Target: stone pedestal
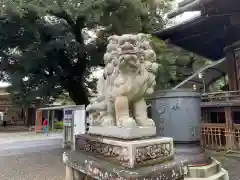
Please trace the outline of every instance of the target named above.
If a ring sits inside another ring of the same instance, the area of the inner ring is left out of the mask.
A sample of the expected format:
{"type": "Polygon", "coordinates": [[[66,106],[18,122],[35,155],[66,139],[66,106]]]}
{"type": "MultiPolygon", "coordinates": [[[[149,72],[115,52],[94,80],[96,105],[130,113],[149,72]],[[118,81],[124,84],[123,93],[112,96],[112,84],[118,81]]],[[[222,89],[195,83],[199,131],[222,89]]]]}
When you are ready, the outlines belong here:
{"type": "Polygon", "coordinates": [[[228,172],[224,170],[219,162],[214,159],[211,164],[205,166],[193,167],[189,167],[186,160],[176,157],[175,160],[162,163],[156,164],[152,166],[139,167],[130,169],[122,167],[110,162],[106,159],[97,158],[91,153],[87,153],[83,151],[73,151],[68,154],[64,153],[63,157],[66,168],[66,176],[65,180],[81,180],[86,177],[91,180],[96,179],[106,180],[119,179],[127,180],[134,179],[139,180],[143,179],[148,180],[156,179],[167,180],[183,180],[181,179],[190,180],[229,180],[228,172]]]}
{"type": "Polygon", "coordinates": [[[119,139],[131,140],[136,139],[156,136],[156,127],[143,127],[125,128],[120,128],[116,126],[100,127],[102,126],[90,126],[89,129],[88,133],[94,135],[102,136],[106,137],[121,138],[119,139]]]}
{"type": "Polygon", "coordinates": [[[98,179],[105,180],[120,179],[124,180],[133,179],[139,180],[143,179],[148,180],[148,179],[177,180],[185,179],[190,180],[204,179],[215,180],[229,180],[228,174],[225,170],[221,168],[221,164],[215,160],[204,158],[204,150],[202,153],[192,147],[186,148],[186,146],[177,146],[176,151],[174,147],[173,138],[165,137],[151,137],[150,128],[142,128],[142,130],[146,129],[146,132],[142,132],[140,128],[126,128],[128,129],[113,127],[90,127],[90,134],[76,136],[76,151],[63,154],[63,161],[66,166],[66,176],[65,180],[78,180],[83,179],[87,176],[88,179],[98,179]],[[204,164],[199,163],[204,162],[204,164]]]}
{"type": "Polygon", "coordinates": [[[171,138],[163,137],[153,138],[134,140],[127,140],[117,139],[105,137],[85,135],[81,135],[83,136],[78,136],[77,142],[77,146],[79,150],[83,150],[91,153],[98,157],[109,161],[117,165],[124,166],[122,167],[132,168],[140,166],[160,163],[165,161],[173,159],[174,154],[173,139],[171,138]]]}
{"type": "Polygon", "coordinates": [[[175,155],[179,156],[177,157],[182,157],[188,159],[188,162],[189,166],[199,166],[208,165],[212,163],[212,159],[206,154],[204,149],[203,148],[200,144],[201,143],[195,142],[191,142],[193,143],[174,143],[175,149],[175,155]]]}
{"type": "Polygon", "coordinates": [[[70,179],[64,179],[67,180],[73,180],[70,178],[75,178],[74,180],[79,180],[74,174],[78,173],[81,175],[79,176],[82,180],[84,178],[84,174],[89,177],[93,179],[110,180],[117,179],[128,180],[133,179],[140,180],[144,179],[148,180],[152,179],[173,180],[178,180],[183,179],[185,173],[187,175],[187,166],[182,162],[174,162],[160,163],[153,165],[142,167],[133,168],[131,169],[122,167],[110,162],[106,159],[104,160],[95,156],[91,153],[87,153],[83,151],[74,151],[68,154],[63,155],[68,157],[63,157],[65,160],[66,170],[71,172],[67,174],[72,174],[72,177],[66,177],[70,179]]]}

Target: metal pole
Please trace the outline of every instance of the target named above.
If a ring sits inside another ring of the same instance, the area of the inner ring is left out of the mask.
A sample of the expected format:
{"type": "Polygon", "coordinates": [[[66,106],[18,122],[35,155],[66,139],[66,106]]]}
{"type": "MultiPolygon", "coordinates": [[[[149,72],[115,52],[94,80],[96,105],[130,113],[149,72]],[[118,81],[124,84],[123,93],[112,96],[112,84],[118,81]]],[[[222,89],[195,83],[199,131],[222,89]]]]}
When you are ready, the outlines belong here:
{"type": "MultiPolygon", "coordinates": [[[[64,124],[63,123],[63,137],[62,148],[65,148],[66,134],[66,132],[64,124]]],[[[64,123],[64,108],[62,109],[63,117],[62,115],[63,119],[62,118],[63,122],[64,123]]]]}
{"type": "Polygon", "coordinates": [[[47,114],[47,137],[48,135],[49,124],[50,116],[50,111],[48,109],[47,114]]]}
{"type": "Polygon", "coordinates": [[[55,114],[55,110],[52,110],[52,132],[54,129],[54,120],[55,114]]]}
{"type": "Polygon", "coordinates": [[[36,111],[35,118],[35,133],[37,133],[37,125],[38,113],[40,111],[36,111]]]}

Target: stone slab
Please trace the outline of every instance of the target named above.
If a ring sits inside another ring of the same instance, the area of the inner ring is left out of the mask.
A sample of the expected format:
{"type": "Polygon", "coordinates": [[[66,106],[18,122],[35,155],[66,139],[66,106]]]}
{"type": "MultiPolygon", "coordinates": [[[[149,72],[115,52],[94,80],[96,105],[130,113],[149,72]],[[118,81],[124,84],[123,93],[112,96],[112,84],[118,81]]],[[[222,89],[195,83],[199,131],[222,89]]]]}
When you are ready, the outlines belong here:
{"type": "Polygon", "coordinates": [[[218,160],[213,159],[212,163],[208,165],[204,166],[194,167],[189,167],[189,172],[188,177],[197,178],[207,178],[219,173],[221,170],[221,166],[220,162],[216,161],[218,160]]]}
{"type": "Polygon", "coordinates": [[[221,168],[221,163],[215,159],[213,157],[212,159],[212,163],[208,165],[204,166],[192,167],[191,165],[188,170],[189,170],[188,173],[185,178],[187,180],[229,180],[228,172],[225,169],[221,168]]]}
{"type": "Polygon", "coordinates": [[[114,126],[102,127],[104,126],[90,126],[89,129],[88,133],[90,134],[102,136],[118,138],[123,139],[137,139],[145,137],[151,137],[156,136],[156,127],[141,127],[125,128],[121,128],[114,126]]]}
{"type": "Polygon", "coordinates": [[[184,176],[188,173],[188,168],[184,161],[178,162],[173,161],[157,164],[153,166],[139,167],[132,169],[125,168],[110,162],[106,159],[104,160],[96,157],[89,153],[82,151],[71,151],[73,152],[65,153],[63,159],[65,159],[65,164],[73,169],[89,176],[94,179],[108,180],[115,179],[129,179],[144,180],[142,179],[149,180],[155,179],[168,180],[182,180],[184,176]]]}
{"type": "Polygon", "coordinates": [[[154,138],[137,140],[123,140],[111,138],[95,136],[87,135],[81,135],[77,136],[76,143],[76,150],[83,150],[92,154],[99,157],[99,158],[106,159],[111,162],[124,167],[131,168],[148,165],[152,164],[152,165],[156,164],[172,159],[174,155],[173,138],[163,137],[154,138]]]}
{"type": "Polygon", "coordinates": [[[223,169],[221,169],[221,171],[209,177],[201,178],[191,178],[187,177],[183,179],[187,180],[229,180],[229,176],[227,171],[223,169]]]}

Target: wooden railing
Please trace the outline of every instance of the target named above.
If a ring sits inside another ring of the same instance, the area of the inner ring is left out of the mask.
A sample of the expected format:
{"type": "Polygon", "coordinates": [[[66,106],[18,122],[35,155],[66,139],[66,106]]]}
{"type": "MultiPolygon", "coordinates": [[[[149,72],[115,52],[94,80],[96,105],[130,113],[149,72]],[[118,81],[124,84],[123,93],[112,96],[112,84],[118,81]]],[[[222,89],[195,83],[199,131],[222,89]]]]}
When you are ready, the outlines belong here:
{"type": "Polygon", "coordinates": [[[202,146],[203,146],[208,149],[225,149],[226,147],[226,131],[225,124],[221,124],[207,123],[202,123],[201,126],[201,136],[202,136],[201,140],[202,146]]]}
{"type": "Polygon", "coordinates": [[[240,150],[240,125],[238,124],[234,124],[233,129],[227,129],[225,125],[226,124],[207,123],[202,123],[201,126],[201,137],[202,135],[201,142],[202,146],[207,149],[224,150],[240,150]]]}
{"type": "Polygon", "coordinates": [[[220,92],[206,93],[202,94],[201,97],[202,102],[205,102],[220,101],[237,100],[240,100],[240,91],[223,91],[225,92],[220,92]]]}
{"type": "Polygon", "coordinates": [[[238,124],[234,124],[234,145],[236,150],[240,150],[240,125],[238,124]]]}

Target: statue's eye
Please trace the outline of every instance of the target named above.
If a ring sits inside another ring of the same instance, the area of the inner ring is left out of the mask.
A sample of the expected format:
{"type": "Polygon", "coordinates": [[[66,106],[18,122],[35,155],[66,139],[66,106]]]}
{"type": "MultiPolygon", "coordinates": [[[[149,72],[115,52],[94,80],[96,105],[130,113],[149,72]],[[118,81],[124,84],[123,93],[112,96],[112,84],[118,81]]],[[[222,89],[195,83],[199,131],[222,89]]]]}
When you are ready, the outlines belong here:
{"type": "Polygon", "coordinates": [[[123,40],[122,41],[121,40],[119,44],[122,45],[127,41],[123,40]]]}
{"type": "Polygon", "coordinates": [[[143,50],[147,50],[147,47],[144,45],[143,45],[141,47],[143,50]]]}
{"type": "Polygon", "coordinates": [[[136,45],[136,40],[132,39],[130,39],[129,42],[130,43],[133,45],[136,45]]]}

